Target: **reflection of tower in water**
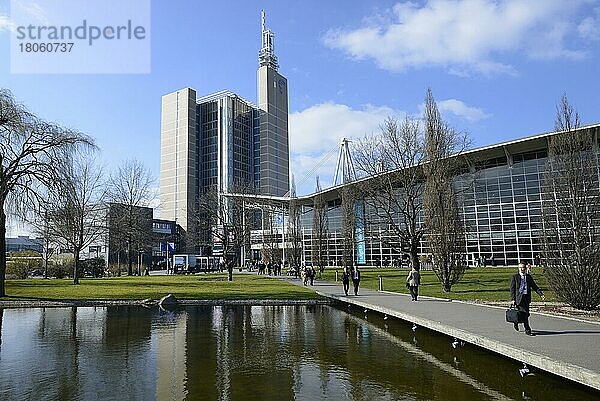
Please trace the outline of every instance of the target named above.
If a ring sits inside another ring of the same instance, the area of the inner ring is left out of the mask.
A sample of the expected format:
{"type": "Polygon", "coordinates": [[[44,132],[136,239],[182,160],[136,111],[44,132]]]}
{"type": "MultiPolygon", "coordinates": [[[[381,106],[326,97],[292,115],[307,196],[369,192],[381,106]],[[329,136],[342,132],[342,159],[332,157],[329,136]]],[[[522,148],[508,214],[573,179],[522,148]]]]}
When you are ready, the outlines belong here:
{"type": "Polygon", "coordinates": [[[156,399],[163,400],[182,400],[186,398],[186,383],[187,379],[186,375],[187,357],[186,351],[187,313],[177,313],[169,320],[168,324],[160,325],[153,332],[154,342],[156,345],[157,363],[156,394],[156,399]]]}

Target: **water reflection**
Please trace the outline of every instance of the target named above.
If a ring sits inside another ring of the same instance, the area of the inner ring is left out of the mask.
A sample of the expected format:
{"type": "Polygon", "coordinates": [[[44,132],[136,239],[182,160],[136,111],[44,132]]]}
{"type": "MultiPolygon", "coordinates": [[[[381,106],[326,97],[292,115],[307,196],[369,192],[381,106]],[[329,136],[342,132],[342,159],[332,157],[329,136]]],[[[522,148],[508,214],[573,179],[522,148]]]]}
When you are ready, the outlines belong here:
{"type": "Polygon", "coordinates": [[[447,338],[428,334],[424,329],[414,334],[409,326],[392,320],[377,322],[377,317],[369,318],[373,322],[324,306],[235,306],[199,307],[167,311],[137,307],[18,309],[0,310],[0,399],[97,400],[202,400],[414,400],[427,399],[450,400],[500,400],[522,398],[525,390],[529,399],[562,399],[573,396],[580,400],[591,399],[598,394],[550,377],[537,374],[537,384],[524,386],[517,374],[513,363],[467,347],[453,351],[447,338]],[[552,394],[542,391],[554,387],[552,394]]]}

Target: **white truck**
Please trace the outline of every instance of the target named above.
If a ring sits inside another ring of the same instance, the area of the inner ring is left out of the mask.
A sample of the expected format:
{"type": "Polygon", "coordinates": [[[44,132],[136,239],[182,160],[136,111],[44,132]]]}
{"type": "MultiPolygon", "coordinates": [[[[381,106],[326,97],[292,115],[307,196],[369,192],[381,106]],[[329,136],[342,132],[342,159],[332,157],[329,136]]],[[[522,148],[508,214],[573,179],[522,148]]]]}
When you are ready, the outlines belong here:
{"type": "Polygon", "coordinates": [[[196,255],[192,254],[174,254],[172,257],[172,271],[168,274],[184,274],[191,273],[195,272],[196,264],[196,255]]]}

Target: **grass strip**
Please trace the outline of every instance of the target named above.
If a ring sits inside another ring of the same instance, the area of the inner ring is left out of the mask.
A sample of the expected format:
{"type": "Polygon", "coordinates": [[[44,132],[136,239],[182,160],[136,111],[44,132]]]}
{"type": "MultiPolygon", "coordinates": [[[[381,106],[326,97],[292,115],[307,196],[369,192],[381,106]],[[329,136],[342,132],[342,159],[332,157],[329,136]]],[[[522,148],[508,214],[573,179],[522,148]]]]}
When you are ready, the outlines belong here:
{"type": "Polygon", "coordinates": [[[167,294],[173,294],[179,299],[204,299],[208,300],[281,299],[318,299],[322,298],[310,289],[262,276],[247,274],[234,274],[233,282],[227,281],[227,274],[213,274],[128,277],[121,277],[94,279],[81,279],[79,285],[74,285],[70,279],[46,279],[6,280],[6,290],[7,296],[0,300],[103,300],[158,299],[167,294]]]}
{"type": "MultiPolygon", "coordinates": [[[[47,279],[6,280],[6,291],[8,296],[0,299],[5,300],[100,300],[157,299],[170,293],[181,299],[225,299],[229,300],[238,299],[321,299],[311,288],[296,285],[254,274],[234,274],[234,281],[228,282],[226,274],[209,274],[164,276],[127,277],[127,276],[97,279],[82,279],[80,285],[73,285],[71,279],[47,279]]],[[[422,283],[419,289],[420,295],[449,299],[476,301],[510,301],[509,285],[512,275],[516,273],[516,268],[470,268],[459,283],[454,285],[451,292],[445,294],[433,271],[421,271],[422,283]]],[[[408,294],[405,284],[408,270],[395,268],[363,268],[361,272],[361,287],[375,290],[379,289],[379,275],[383,278],[384,290],[408,294]]],[[[545,293],[547,301],[556,301],[555,295],[549,288],[541,269],[537,268],[533,273],[535,280],[545,293]]],[[[341,278],[341,269],[330,267],[325,269],[322,280],[335,281],[335,270],[341,278]]],[[[532,295],[535,302],[537,295],[532,295]]]]}

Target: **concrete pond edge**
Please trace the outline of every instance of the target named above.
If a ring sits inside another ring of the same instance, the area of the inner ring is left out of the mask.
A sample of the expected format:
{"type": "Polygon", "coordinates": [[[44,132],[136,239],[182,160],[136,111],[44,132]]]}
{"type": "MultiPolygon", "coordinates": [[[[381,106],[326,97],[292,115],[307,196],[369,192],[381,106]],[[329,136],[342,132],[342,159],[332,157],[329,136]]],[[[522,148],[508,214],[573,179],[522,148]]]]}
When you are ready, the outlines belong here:
{"type": "Polygon", "coordinates": [[[394,317],[404,321],[413,323],[424,328],[443,334],[451,338],[455,338],[522,363],[526,360],[527,364],[547,372],[587,386],[600,391],[600,375],[596,372],[561,361],[555,360],[547,356],[523,350],[501,342],[489,339],[483,336],[448,326],[442,323],[419,317],[377,305],[371,304],[354,299],[350,299],[333,295],[328,295],[317,291],[320,295],[327,296],[342,304],[350,304],[394,317]]]}
{"type": "MultiPolygon", "coordinates": [[[[56,307],[94,307],[117,306],[145,306],[149,307],[158,305],[159,300],[145,299],[147,300],[20,300],[0,301],[0,308],[10,309],[11,308],[33,308],[56,307]]],[[[334,302],[330,299],[326,298],[324,299],[296,299],[292,300],[288,299],[180,299],[176,301],[179,306],[210,306],[233,305],[262,306],[282,306],[305,305],[329,305],[334,302]]]]}

